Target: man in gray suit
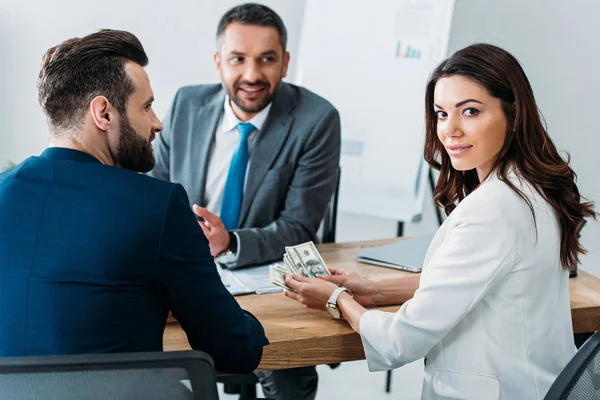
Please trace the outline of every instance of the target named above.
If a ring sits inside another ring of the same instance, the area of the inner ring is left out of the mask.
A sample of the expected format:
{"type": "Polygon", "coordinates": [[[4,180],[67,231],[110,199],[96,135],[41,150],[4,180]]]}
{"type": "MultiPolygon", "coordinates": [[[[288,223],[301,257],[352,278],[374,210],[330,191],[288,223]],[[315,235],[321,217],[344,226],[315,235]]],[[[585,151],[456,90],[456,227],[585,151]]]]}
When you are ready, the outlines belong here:
{"type": "MultiPolygon", "coordinates": [[[[164,129],[154,142],[156,167],[149,175],[182,184],[188,192],[195,212],[202,220],[200,224],[210,243],[211,252],[221,264],[233,267],[264,263],[282,258],[286,247],[313,240],[335,188],[339,169],[340,147],[340,122],[338,112],[330,103],[306,89],[282,82],[286,74],[290,56],[286,49],[287,33],[281,18],[265,5],[243,4],[230,10],[222,17],[217,30],[217,51],[213,58],[223,84],[184,87],[178,91],[164,123],[164,129]]],[[[262,372],[258,374],[266,396],[275,399],[313,399],[316,393],[317,377],[314,366],[291,370],[262,372]]]]}

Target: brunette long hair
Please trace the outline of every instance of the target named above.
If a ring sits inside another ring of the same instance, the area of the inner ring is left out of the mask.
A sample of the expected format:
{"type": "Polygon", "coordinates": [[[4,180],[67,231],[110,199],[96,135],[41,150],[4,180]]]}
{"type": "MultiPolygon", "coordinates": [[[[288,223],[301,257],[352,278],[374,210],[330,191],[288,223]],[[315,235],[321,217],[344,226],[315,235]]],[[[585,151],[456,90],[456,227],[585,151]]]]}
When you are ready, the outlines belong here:
{"type": "Polygon", "coordinates": [[[436,82],[441,78],[457,75],[473,80],[487,90],[489,94],[500,100],[507,122],[506,138],[493,167],[492,171],[525,201],[533,214],[533,207],[527,197],[506,178],[511,167],[516,169],[517,173],[534,187],[555,211],[561,231],[560,257],[562,266],[566,269],[574,269],[579,262],[579,255],[586,252],[579,242],[578,234],[586,217],[596,218],[593,202],[583,202],[576,184],[576,175],[569,165],[569,158],[565,161],[559,154],[548,134],[540,112],[537,106],[530,83],[517,60],[508,52],[496,46],[488,44],[475,44],[458,51],[442,62],[433,72],[427,85],[425,98],[426,118],[426,134],[423,158],[435,169],[441,171],[434,193],[435,200],[448,214],[470,193],[480,184],[476,170],[458,171],[453,168],[449,157],[437,135],[437,116],[433,106],[436,82]]]}

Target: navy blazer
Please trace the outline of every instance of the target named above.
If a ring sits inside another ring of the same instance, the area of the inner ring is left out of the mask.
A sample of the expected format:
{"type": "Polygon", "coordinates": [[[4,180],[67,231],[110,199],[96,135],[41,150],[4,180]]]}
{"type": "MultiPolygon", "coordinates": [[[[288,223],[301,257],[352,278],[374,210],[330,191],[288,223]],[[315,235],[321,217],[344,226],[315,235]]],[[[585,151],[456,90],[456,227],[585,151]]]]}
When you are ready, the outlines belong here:
{"type": "Polygon", "coordinates": [[[104,165],[87,153],[61,148],[48,148],[38,157],[31,157],[15,168],[0,175],[0,356],[46,355],[88,353],[162,351],[163,329],[170,309],[187,334],[191,347],[212,355],[217,370],[234,373],[254,371],[260,360],[263,346],[268,343],[261,325],[251,314],[243,311],[221,282],[206,239],[191,210],[186,192],[181,185],[163,181],[123,169],[104,165]]]}

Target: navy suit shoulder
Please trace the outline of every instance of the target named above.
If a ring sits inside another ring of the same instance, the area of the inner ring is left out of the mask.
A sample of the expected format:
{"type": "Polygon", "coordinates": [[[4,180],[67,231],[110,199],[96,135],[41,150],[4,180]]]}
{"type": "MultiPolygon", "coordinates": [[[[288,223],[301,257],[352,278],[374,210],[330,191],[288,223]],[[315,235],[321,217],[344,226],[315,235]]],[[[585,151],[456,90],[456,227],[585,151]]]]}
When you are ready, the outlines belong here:
{"type": "Polygon", "coordinates": [[[125,351],[157,350],[161,349],[160,326],[168,308],[163,295],[153,288],[158,275],[157,251],[162,221],[169,197],[170,185],[157,184],[134,173],[103,165],[87,154],[66,149],[48,149],[56,158],[42,156],[29,158],[9,172],[2,175],[0,185],[0,303],[5,304],[0,315],[0,355],[35,355],[125,351]],[[148,304],[146,308],[131,304],[131,295],[148,304]],[[121,324],[130,319],[144,330],[132,325],[126,330],[121,324]],[[121,287],[132,287],[130,294],[122,292],[121,287]]]}
{"type": "Polygon", "coordinates": [[[159,180],[122,169],[103,165],[89,155],[69,149],[47,149],[41,157],[31,157],[12,170],[0,175],[0,356],[149,351],[162,351],[162,335],[167,314],[171,310],[179,319],[193,348],[204,350],[212,356],[218,369],[227,372],[250,371],[258,365],[266,339],[260,322],[242,310],[221,283],[206,240],[189,206],[186,192],[181,185],[159,180]],[[238,344],[227,348],[218,341],[236,340],[238,344]],[[211,296],[223,299],[215,305],[211,296]]]}

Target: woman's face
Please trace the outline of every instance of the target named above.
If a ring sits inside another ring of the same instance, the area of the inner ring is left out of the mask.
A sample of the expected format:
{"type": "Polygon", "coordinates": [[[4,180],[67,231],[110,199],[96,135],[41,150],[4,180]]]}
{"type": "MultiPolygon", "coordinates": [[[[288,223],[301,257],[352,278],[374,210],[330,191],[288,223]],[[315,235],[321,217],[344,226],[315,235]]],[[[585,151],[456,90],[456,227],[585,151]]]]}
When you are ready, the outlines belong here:
{"type": "Polygon", "coordinates": [[[456,170],[463,171],[476,169],[480,182],[488,175],[504,143],[507,130],[507,122],[499,99],[493,97],[481,86],[473,80],[458,75],[439,79],[434,89],[434,107],[437,117],[437,135],[450,157],[452,165],[456,170]]]}

